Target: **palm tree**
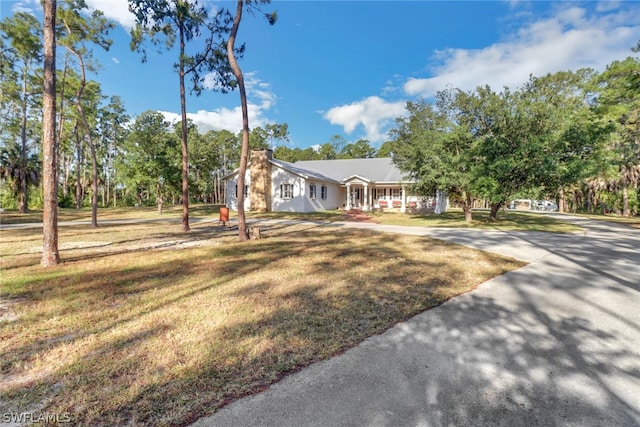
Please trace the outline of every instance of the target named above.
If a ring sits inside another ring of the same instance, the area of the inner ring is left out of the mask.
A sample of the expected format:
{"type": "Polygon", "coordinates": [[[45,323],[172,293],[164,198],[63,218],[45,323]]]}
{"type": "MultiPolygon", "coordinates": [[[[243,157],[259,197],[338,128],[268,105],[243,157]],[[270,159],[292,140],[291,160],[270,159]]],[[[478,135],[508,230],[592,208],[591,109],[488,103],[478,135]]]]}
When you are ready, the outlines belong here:
{"type": "Polygon", "coordinates": [[[0,151],[0,178],[10,191],[11,197],[17,200],[17,206],[26,206],[25,194],[21,190],[21,173],[24,168],[27,185],[38,185],[40,181],[40,162],[37,156],[33,154],[23,157],[22,149],[19,144],[14,142],[5,145],[0,151]],[[26,162],[23,169],[23,161],[27,161],[26,162]]]}

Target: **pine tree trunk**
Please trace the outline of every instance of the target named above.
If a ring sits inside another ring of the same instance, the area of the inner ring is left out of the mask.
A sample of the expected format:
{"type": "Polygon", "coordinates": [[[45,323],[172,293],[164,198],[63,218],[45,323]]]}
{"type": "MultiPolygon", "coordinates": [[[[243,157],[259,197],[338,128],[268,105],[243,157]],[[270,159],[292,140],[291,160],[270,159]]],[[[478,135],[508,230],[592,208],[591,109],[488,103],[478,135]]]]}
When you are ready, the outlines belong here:
{"type": "Polygon", "coordinates": [[[78,132],[77,123],[74,127],[74,133],[76,141],[76,175],[77,179],[76,184],[76,209],[81,209],[83,201],[82,181],[83,179],[82,175],[83,151],[81,141],[78,132]]]}
{"type": "Polygon", "coordinates": [[[182,230],[186,232],[190,231],[189,218],[189,191],[188,176],[189,172],[188,159],[187,124],[185,87],[184,78],[185,76],[184,63],[185,38],[183,25],[179,25],[180,49],[179,71],[180,87],[181,119],[181,127],[182,167],[182,202],[183,206],[182,219],[182,230]]]}
{"type": "MultiPolygon", "coordinates": [[[[62,79],[57,90],[59,91],[61,95],[58,100],[59,101],[58,114],[59,114],[57,127],[57,142],[61,141],[63,137],[64,125],[65,122],[64,117],[64,109],[66,77],[68,68],[68,54],[66,54],[62,73],[62,79]]],[[[56,152],[57,159],[62,159],[62,167],[64,171],[64,178],[62,184],[62,188],[63,198],[66,200],[70,192],[70,188],[69,179],[71,175],[71,168],[73,164],[73,156],[62,155],[60,145],[58,142],[56,152]]]]}
{"type": "MultiPolygon", "coordinates": [[[[62,183],[62,193],[64,198],[68,197],[70,191],[69,178],[71,174],[71,169],[72,161],[70,157],[64,156],[63,161],[64,179],[62,183]]],[[[57,150],[57,154],[61,151],[57,150]]]]}
{"type": "Polygon", "coordinates": [[[27,194],[27,98],[27,72],[25,69],[24,74],[22,97],[21,137],[21,152],[20,169],[19,173],[20,181],[19,212],[22,213],[26,213],[28,209],[27,202],[28,195],[27,194]]]}
{"type": "Polygon", "coordinates": [[[237,81],[240,94],[242,111],[242,141],[238,181],[238,229],[240,242],[249,240],[246,225],[245,208],[244,210],[245,198],[245,176],[248,160],[249,132],[248,111],[245,86],[242,72],[235,57],[234,50],[234,45],[242,15],[243,4],[243,0],[238,0],[236,13],[232,29],[227,44],[227,55],[232,69],[237,81]]]}
{"type": "Polygon", "coordinates": [[[44,72],[43,77],[44,85],[42,131],[43,180],[44,209],[43,214],[43,253],[40,265],[46,267],[58,265],[60,261],[58,245],[57,179],[56,142],[55,130],[56,110],[56,98],[55,39],[56,0],[44,0],[44,72]]]}
{"type": "Polygon", "coordinates": [[[110,200],[110,179],[109,175],[107,175],[105,184],[103,187],[103,192],[102,190],[103,198],[103,206],[108,208],[108,204],[110,200]]]}
{"type": "Polygon", "coordinates": [[[67,49],[77,58],[80,65],[81,75],[80,85],[76,94],[76,105],[89,145],[92,163],[92,171],[91,202],[92,210],[91,221],[92,227],[96,228],[98,226],[97,219],[97,203],[98,191],[97,184],[98,178],[96,149],[93,140],[91,130],[87,122],[81,100],[86,83],[86,77],[84,61],[80,53],[67,46],[67,49]]]}
{"type": "Polygon", "coordinates": [[[95,147],[92,142],[90,137],[90,148],[92,160],[92,195],[91,200],[92,208],[91,223],[94,228],[98,227],[97,219],[98,199],[98,175],[97,156],[95,147]]]}
{"type": "Polygon", "coordinates": [[[162,215],[163,211],[163,198],[161,194],[161,190],[159,182],[157,185],[156,183],[156,195],[157,211],[158,215],[162,215]]]}

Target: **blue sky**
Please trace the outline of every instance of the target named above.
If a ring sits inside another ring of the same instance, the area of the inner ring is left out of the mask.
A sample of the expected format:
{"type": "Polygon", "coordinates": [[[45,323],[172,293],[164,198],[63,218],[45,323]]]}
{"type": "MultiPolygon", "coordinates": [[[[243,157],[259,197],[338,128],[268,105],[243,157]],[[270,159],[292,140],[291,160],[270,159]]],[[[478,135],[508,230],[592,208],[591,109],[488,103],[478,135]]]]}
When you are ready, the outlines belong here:
{"type": "MultiPolygon", "coordinates": [[[[640,39],[640,2],[447,1],[274,1],[264,10],[278,10],[278,21],[274,27],[256,16],[244,15],[238,38],[248,46],[241,64],[248,85],[251,128],[269,123],[287,123],[291,134],[290,147],[304,148],[329,141],[333,135],[340,135],[350,142],[363,138],[378,146],[385,141],[395,118],[405,114],[404,106],[407,101],[430,97],[448,85],[466,90],[487,84],[498,91],[505,85],[515,89],[524,83],[530,74],[540,76],[550,72],[588,67],[603,70],[607,64],[634,54],[630,50],[640,39]]],[[[147,63],[142,64],[140,55],[129,50],[129,30],[133,24],[133,16],[127,11],[127,0],[86,0],[91,7],[100,9],[118,24],[111,36],[114,42],[108,53],[95,48],[95,55],[103,69],[91,78],[100,82],[105,95],[120,95],[129,114],[136,115],[146,110],[161,110],[170,120],[176,120],[179,112],[178,80],[172,66],[177,57],[175,51],[156,54],[151,47],[147,63]]],[[[200,97],[187,96],[188,115],[203,131],[214,129],[240,130],[241,118],[238,92],[223,94],[206,90],[200,97]]],[[[0,0],[2,18],[18,10],[29,10],[41,17],[39,0],[0,0]]],[[[234,8],[236,2],[200,0],[210,6],[234,8]]],[[[189,49],[200,48],[198,40],[189,49]]]]}

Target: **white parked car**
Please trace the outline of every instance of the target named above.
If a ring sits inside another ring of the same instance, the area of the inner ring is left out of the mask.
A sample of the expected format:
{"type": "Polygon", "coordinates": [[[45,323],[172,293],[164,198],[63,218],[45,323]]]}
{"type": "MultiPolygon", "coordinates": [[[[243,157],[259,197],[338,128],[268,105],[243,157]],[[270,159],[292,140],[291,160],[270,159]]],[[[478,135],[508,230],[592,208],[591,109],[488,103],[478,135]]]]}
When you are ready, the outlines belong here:
{"type": "Polygon", "coordinates": [[[536,207],[538,210],[553,211],[557,211],[558,207],[556,203],[552,201],[541,200],[537,200],[539,201],[536,201],[536,207]]]}

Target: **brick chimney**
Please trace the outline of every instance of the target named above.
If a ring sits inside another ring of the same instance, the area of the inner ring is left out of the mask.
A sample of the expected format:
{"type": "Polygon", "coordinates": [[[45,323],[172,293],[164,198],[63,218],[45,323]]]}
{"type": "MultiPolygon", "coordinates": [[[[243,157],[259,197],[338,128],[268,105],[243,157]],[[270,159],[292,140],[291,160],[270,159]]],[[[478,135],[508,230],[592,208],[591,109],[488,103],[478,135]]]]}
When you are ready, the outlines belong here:
{"type": "Polygon", "coordinates": [[[272,166],[270,161],[273,157],[273,150],[265,149],[267,150],[252,151],[250,159],[250,210],[257,212],[270,212],[272,203],[271,184],[271,176],[272,166]]]}

